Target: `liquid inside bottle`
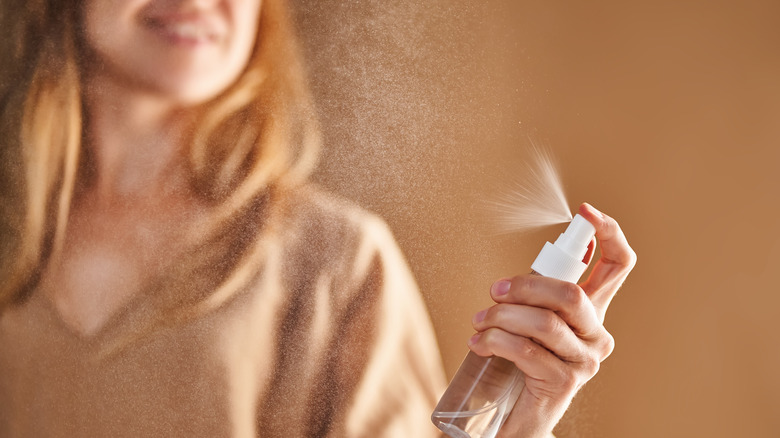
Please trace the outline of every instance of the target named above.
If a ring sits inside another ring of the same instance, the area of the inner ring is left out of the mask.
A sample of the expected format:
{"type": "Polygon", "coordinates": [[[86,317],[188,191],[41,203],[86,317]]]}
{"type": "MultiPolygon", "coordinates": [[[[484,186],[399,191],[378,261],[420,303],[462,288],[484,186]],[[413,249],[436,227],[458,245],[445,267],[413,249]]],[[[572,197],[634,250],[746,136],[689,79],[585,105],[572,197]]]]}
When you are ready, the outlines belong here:
{"type": "Polygon", "coordinates": [[[469,352],[432,414],[432,422],[448,436],[455,438],[493,438],[511,411],[524,387],[524,376],[513,363],[505,359],[493,356],[489,357],[481,357],[472,352],[469,352]]]}

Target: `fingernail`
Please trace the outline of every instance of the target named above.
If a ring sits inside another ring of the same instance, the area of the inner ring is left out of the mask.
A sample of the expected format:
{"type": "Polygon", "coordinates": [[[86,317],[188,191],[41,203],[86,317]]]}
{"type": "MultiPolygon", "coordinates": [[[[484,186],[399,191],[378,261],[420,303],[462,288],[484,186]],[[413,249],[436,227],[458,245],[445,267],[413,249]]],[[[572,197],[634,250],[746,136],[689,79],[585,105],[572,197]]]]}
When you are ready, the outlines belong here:
{"type": "Polygon", "coordinates": [[[478,323],[482,322],[485,318],[487,311],[487,309],[485,309],[475,314],[473,321],[475,324],[478,323]]]}
{"type": "Polygon", "coordinates": [[[476,333],[469,339],[468,344],[468,345],[472,346],[477,343],[481,335],[481,333],[476,333]]]}
{"type": "Polygon", "coordinates": [[[511,282],[506,280],[500,280],[493,284],[492,289],[492,294],[495,296],[501,296],[506,295],[509,291],[511,286],[511,282]]]}

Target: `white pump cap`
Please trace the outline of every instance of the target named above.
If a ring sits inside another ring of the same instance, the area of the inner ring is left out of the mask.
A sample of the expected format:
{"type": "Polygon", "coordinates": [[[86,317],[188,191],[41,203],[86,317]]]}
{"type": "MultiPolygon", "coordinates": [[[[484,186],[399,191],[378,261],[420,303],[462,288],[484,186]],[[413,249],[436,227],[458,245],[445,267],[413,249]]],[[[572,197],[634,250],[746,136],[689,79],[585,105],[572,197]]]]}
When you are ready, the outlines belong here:
{"type": "Polygon", "coordinates": [[[587,264],[582,261],[586,253],[590,242],[595,234],[595,229],[592,224],[577,213],[566,229],[553,244],[547,242],[532,265],[532,269],[541,275],[575,283],[582,275],[587,268],[587,264]]]}

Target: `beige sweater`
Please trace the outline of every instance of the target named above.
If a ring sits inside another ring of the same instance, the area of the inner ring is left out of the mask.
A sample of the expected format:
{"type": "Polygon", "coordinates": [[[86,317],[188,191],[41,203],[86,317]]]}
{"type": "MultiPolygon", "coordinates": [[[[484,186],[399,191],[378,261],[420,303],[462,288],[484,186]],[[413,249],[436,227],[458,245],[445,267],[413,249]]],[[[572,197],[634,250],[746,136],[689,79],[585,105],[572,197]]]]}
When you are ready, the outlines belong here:
{"type": "Polygon", "coordinates": [[[0,314],[0,437],[415,437],[438,436],[428,417],[445,385],[439,354],[428,316],[409,270],[391,234],[382,221],[346,202],[306,189],[294,201],[280,244],[271,252],[253,284],[216,310],[189,322],[158,331],[110,358],[99,359],[100,347],[133,331],[134,312],[143,312],[144,302],[130,308],[93,336],[82,337],[68,327],[42,292],[0,314]]]}

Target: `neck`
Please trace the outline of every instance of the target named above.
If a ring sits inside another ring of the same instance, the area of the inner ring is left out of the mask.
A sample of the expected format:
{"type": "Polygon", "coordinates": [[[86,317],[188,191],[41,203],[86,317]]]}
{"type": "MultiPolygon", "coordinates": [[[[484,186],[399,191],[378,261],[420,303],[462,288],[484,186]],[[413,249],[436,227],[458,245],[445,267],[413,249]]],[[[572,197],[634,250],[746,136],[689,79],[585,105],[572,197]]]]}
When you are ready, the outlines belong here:
{"type": "Polygon", "coordinates": [[[88,117],[86,145],[92,152],[96,175],[91,191],[100,200],[149,198],[178,191],[185,188],[186,151],[183,142],[193,112],[178,108],[172,103],[156,96],[119,86],[110,80],[96,77],[91,79],[85,91],[85,101],[88,117]]]}

